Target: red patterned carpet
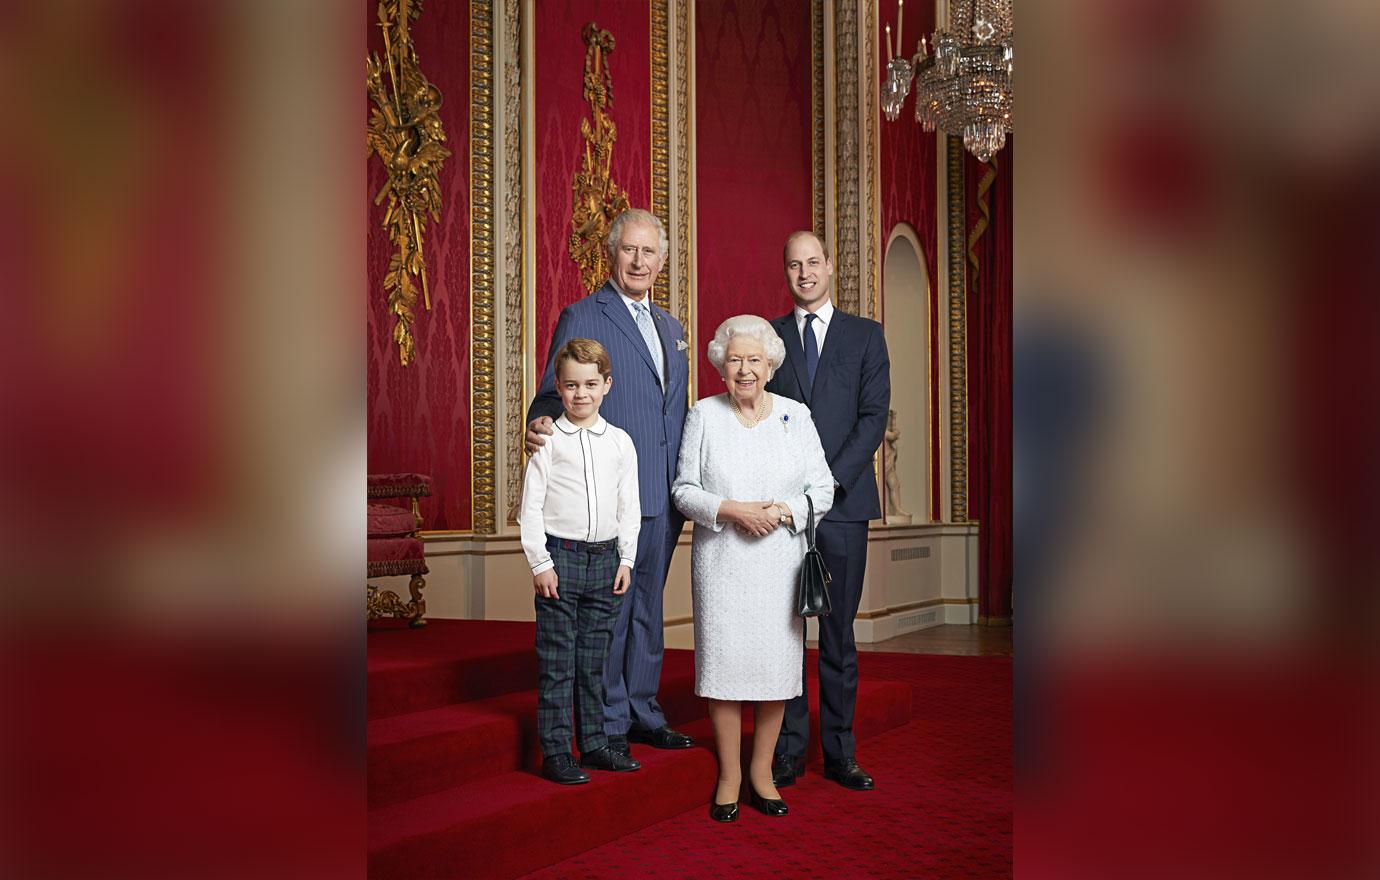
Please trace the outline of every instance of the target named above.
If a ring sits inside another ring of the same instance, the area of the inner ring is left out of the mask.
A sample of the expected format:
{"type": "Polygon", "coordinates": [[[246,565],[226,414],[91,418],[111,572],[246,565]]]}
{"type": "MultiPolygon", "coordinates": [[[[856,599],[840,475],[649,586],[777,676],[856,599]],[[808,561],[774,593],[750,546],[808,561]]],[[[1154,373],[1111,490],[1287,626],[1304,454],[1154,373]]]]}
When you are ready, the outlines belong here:
{"type": "Polygon", "coordinates": [[[793,813],[773,820],[744,806],[738,823],[720,826],[706,816],[716,772],[703,700],[693,697],[693,657],[688,651],[668,651],[660,694],[670,722],[697,737],[699,747],[676,753],[633,746],[644,768],[633,774],[597,774],[589,785],[559,788],[536,776],[533,624],[437,620],[425,630],[371,629],[369,637],[369,856],[371,877],[782,877],[1003,877],[1011,874],[1011,661],[1006,658],[863,653],[857,723],[859,761],[879,780],[876,792],[853,793],[821,779],[816,751],[806,777],[783,793],[793,813]]]}
{"type": "MultiPolygon", "coordinates": [[[[913,689],[913,721],[860,743],[858,761],[878,780],[875,792],[850,792],[822,778],[816,763],[796,785],[781,791],[792,812],[782,819],[770,819],[743,804],[738,822],[723,826],[708,819],[707,804],[526,876],[546,880],[586,878],[779,878],[783,877],[876,878],[993,878],[1012,876],[1011,661],[1007,658],[861,653],[861,676],[909,682],[913,689]]],[[[711,792],[712,778],[702,787],[711,792]]]]}

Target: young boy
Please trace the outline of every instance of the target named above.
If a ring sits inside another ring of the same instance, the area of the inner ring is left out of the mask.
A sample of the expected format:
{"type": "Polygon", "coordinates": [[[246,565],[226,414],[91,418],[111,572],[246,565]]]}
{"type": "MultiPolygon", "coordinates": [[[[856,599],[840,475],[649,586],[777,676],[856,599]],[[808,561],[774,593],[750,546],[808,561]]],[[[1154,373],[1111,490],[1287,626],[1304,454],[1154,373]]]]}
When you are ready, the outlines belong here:
{"type": "Polygon", "coordinates": [[[536,619],[536,646],[539,662],[538,727],[543,756],[542,776],[563,785],[588,782],[571,755],[571,709],[576,706],[581,767],[621,772],[637,770],[641,764],[609,746],[604,730],[603,670],[621,598],[630,585],[641,521],[636,456],[630,435],[599,417],[600,404],[612,385],[610,356],[599,342],[574,337],[556,353],[554,371],[565,413],[554,422],[556,430],[530,459],[525,475],[519,521],[523,548],[533,573],[536,619]]]}

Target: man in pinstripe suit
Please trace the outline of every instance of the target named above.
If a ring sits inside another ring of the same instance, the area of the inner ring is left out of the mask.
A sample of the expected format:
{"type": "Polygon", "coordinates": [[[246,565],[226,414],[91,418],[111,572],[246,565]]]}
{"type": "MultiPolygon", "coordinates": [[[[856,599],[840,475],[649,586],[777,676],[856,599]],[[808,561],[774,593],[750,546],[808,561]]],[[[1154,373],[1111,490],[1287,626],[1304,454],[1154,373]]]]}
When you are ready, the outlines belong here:
{"type": "Polygon", "coordinates": [[[630,435],[637,454],[642,519],[632,583],[620,608],[605,669],[605,731],[612,747],[628,755],[628,740],[670,749],[691,747],[691,738],[669,728],[657,698],[663,652],[662,594],[670,562],[684,520],[669,499],[687,407],[688,359],[684,330],[675,318],[652,302],[650,291],[668,255],[668,239],[661,221],[647,211],[631,208],[614,220],[607,239],[611,278],[595,293],[566,307],[560,315],[537,394],[528,410],[527,452],[543,445],[563,407],[555,388],[554,355],[570,338],[582,337],[600,341],[611,357],[613,384],[602,405],[601,416],[630,435]]]}

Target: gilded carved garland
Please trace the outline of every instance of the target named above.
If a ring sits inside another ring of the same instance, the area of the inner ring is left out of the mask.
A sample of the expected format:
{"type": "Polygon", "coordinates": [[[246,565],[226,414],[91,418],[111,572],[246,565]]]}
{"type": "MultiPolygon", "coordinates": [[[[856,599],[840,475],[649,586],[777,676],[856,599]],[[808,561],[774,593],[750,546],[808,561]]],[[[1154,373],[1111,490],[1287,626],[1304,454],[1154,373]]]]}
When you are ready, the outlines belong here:
{"type": "Polygon", "coordinates": [[[386,197],[388,204],[382,222],[396,251],[391,255],[383,284],[390,314],[394,317],[393,340],[398,347],[400,364],[406,368],[415,357],[415,342],[412,332],[419,289],[413,279],[420,279],[425,309],[430,310],[429,280],[423,252],[427,218],[439,223],[442,193],[437,175],[451,151],[444,146],[446,135],[438,113],[442,103],[442,93],[423,75],[410,35],[410,24],[421,16],[422,0],[382,0],[378,6],[378,24],[384,39],[384,60],[375,53],[366,59],[366,89],[374,104],[366,130],[367,155],[378,155],[389,177],[372,202],[379,206],[386,197]],[[384,71],[388,74],[388,86],[384,82],[384,71]]]}
{"type": "Polygon", "coordinates": [[[583,84],[584,97],[590,108],[591,118],[581,120],[581,133],[584,140],[582,163],[572,179],[573,205],[568,251],[579,267],[583,283],[588,293],[596,290],[610,274],[605,242],[612,221],[629,207],[626,191],[611,180],[610,176],[612,153],[617,136],[616,127],[607,112],[613,100],[612,80],[607,56],[614,51],[615,41],[611,33],[591,21],[583,28],[582,35],[587,48],[583,84]]]}

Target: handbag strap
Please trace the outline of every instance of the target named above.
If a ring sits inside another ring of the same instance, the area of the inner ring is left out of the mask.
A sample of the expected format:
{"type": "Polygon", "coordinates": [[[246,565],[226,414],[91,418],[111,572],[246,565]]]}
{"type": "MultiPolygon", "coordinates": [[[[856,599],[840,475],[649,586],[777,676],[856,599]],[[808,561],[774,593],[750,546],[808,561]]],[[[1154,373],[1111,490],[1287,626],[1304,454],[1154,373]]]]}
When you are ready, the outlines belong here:
{"type": "Polygon", "coordinates": [[[815,529],[813,505],[811,497],[805,492],[808,512],[807,525],[807,550],[815,550],[815,529]]]}

